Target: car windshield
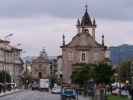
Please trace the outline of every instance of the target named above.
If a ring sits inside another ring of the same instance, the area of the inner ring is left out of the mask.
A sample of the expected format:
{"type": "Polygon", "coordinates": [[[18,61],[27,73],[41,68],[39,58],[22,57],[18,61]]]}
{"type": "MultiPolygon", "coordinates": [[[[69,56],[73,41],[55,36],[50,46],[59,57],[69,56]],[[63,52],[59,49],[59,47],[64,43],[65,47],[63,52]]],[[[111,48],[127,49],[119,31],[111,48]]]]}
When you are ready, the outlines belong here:
{"type": "Polygon", "coordinates": [[[69,94],[73,94],[73,90],[71,89],[64,89],[64,93],[69,94]]]}

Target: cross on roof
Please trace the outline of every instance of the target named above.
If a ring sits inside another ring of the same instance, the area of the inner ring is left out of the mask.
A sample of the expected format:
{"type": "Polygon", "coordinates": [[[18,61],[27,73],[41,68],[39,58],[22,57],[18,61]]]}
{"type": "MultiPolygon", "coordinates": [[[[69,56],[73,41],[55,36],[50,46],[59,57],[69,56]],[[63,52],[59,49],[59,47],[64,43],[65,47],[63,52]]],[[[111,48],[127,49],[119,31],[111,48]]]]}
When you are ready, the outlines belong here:
{"type": "Polygon", "coordinates": [[[85,5],[86,11],[88,9],[87,0],[85,5]]]}
{"type": "Polygon", "coordinates": [[[88,9],[88,5],[86,3],[85,8],[88,9]]]}

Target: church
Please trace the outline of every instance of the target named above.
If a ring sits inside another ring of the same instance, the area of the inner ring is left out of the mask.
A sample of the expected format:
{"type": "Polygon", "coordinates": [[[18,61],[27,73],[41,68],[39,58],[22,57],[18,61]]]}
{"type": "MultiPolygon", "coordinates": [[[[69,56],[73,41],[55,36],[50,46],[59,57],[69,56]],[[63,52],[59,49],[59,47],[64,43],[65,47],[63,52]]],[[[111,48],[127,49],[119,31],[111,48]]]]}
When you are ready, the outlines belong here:
{"type": "Polygon", "coordinates": [[[95,31],[97,26],[96,23],[95,18],[91,19],[90,15],[88,13],[88,9],[86,5],[84,16],[83,14],[82,18],[77,20],[77,26],[76,24],[77,32],[77,33],[67,45],[65,42],[65,37],[63,34],[63,43],[61,47],[62,49],[63,68],[63,81],[69,83],[71,83],[71,77],[72,73],[74,70],[75,69],[73,65],[76,64],[84,63],[89,64],[94,64],[104,62],[107,58],[107,54],[106,56],[107,51],[107,47],[104,44],[104,35],[102,35],[101,40],[103,42],[99,43],[97,42],[95,38],[95,31]]]}
{"type": "Polygon", "coordinates": [[[32,60],[31,70],[32,74],[31,72],[32,78],[34,80],[38,80],[42,78],[45,79],[45,78],[49,78],[49,63],[47,54],[44,48],[40,53],[40,55],[36,58],[32,60]]]}

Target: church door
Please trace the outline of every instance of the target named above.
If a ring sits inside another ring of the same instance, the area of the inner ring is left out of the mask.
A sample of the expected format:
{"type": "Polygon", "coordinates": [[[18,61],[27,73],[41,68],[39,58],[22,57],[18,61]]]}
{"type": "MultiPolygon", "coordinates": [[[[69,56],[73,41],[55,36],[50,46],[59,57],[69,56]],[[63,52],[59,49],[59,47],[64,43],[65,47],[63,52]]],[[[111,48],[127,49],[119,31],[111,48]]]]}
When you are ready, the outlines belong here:
{"type": "Polygon", "coordinates": [[[38,74],[39,79],[43,78],[42,77],[42,73],[40,71],[38,74]]]}

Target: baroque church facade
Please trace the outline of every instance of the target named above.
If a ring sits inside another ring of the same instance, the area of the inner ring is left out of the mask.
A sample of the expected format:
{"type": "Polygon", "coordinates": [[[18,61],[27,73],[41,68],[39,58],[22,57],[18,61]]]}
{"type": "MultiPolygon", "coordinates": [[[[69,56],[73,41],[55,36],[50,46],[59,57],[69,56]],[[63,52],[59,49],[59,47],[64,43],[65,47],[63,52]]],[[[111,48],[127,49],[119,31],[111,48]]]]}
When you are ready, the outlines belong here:
{"type": "Polygon", "coordinates": [[[87,8],[87,6],[84,14],[81,20],[79,18],[77,21],[77,26],[76,24],[77,29],[77,33],[68,44],[65,44],[65,37],[63,34],[63,43],[61,47],[62,49],[63,68],[63,78],[64,82],[70,83],[71,81],[71,77],[72,73],[74,70],[75,69],[73,65],[76,64],[84,63],[89,64],[94,64],[104,62],[107,58],[106,54],[107,52],[107,48],[104,44],[104,35],[102,35],[102,43],[98,43],[95,38],[95,31],[97,26],[96,23],[95,19],[91,19],[91,18],[88,13],[87,8]]]}
{"type": "Polygon", "coordinates": [[[40,55],[36,58],[32,60],[31,70],[32,74],[31,72],[32,76],[33,81],[34,80],[37,80],[42,78],[44,78],[42,79],[49,78],[49,62],[48,57],[45,51],[45,49],[43,49],[40,53],[40,55]]]}

